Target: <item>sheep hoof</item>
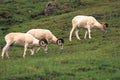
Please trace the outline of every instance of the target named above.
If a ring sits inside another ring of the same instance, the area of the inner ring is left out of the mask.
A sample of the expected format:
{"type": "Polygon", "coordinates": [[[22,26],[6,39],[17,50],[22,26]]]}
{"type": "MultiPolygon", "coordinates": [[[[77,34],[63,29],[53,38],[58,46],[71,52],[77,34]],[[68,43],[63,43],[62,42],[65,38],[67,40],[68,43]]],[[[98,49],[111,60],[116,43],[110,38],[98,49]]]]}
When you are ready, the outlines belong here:
{"type": "Polygon", "coordinates": [[[10,59],[9,56],[8,59],[10,59]]]}
{"type": "Polygon", "coordinates": [[[2,59],[4,59],[3,55],[2,57],[1,55],[2,59]]]}
{"type": "Polygon", "coordinates": [[[47,54],[49,52],[44,52],[47,54]]]}
{"type": "Polygon", "coordinates": [[[35,54],[30,54],[33,55],[35,54]]]}
{"type": "Polygon", "coordinates": [[[93,39],[91,37],[88,39],[93,39]]]}
{"type": "Polygon", "coordinates": [[[25,56],[22,57],[25,59],[25,56]]]}

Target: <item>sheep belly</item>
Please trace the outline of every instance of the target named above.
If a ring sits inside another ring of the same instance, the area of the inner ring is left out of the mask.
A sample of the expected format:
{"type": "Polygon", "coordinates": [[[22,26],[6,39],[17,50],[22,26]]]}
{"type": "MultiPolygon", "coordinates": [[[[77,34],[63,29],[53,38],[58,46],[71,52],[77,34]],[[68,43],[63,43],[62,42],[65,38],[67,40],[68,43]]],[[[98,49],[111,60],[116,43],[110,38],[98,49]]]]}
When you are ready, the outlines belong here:
{"type": "Polygon", "coordinates": [[[19,41],[16,41],[12,44],[15,45],[20,46],[24,46],[25,45],[25,41],[17,40],[19,41]]]}

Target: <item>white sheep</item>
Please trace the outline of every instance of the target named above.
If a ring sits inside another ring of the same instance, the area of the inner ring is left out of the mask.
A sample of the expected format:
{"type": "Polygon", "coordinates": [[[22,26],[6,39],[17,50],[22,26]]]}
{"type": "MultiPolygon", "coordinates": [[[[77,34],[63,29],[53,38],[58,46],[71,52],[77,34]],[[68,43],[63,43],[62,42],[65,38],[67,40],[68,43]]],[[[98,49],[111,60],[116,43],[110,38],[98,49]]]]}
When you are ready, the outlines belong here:
{"type": "MultiPolygon", "coordinates": [[[[36,38],[40,40],[40,39],[45,38],[49,43],[53,43],[57,44],[60,48],[61,49],[63,49],[64,40],[60,38],[59,39],[54,36],[56,35],[53,35],[51,31],[46,29],[32,29],[30,30],[26,33],[30,34],[36,38]]],[[[39,51],[39,50],[40,49],[36,50],[39,51]]]]}
{"type": "Polygon", "coordinates": [[[72,41],[72,39],[71,39],[73,31],[75,30],[75,34],[77,39],[80,40],[80,38],[78,34],[79,30],[78,28],[82,27],[87,29],[85,33],[84,39],[85,38],[86,39],[88,33],[90,39],[91,37],[91,29],[94,27],[100,28],[102,31],[105,31],[106,27],[108,27],[108,24],[106,23],[99,23],[93,16],[89,16],[77,15],[79,16],[75,16],[72,20],[72,28],[70,32],[69,39],[69,41],[72,41]]]}
{"type": "Polygon", "coordinates": [[[31,55],[35,54],[34,53],[34,51],[33,47],[36,46],[40,46],[45,50],[43,51],[47,51],[47,40],[42,38],[40,39],[42,40],[39,40],[33,37],[32,35],[24,33],[20,33],[16,32],[17,33],[10,33],[5,36],[6,45],[4,47],[2,51],[2,56],[1,54],[2,58],[4,58],[4,54],[6,54],[6,55],[9,59],[8,50],[9,49],[11,45],[15,45],[24,46],[24,49],[23,58],[25,58],[26,52],[28,47],[29,49],[30,47],[31,55]]]}

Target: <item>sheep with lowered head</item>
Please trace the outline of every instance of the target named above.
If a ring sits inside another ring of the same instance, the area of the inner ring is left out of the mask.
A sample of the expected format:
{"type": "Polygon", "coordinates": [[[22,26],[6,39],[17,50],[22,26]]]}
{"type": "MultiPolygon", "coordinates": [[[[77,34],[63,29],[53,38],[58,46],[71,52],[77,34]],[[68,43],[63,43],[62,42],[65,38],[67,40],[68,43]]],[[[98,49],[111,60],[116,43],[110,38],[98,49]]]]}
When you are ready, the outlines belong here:
{"type": "MultiPolygon", "coordinates": [[[[57,44],[60,48],[61,49],[63,49],[64,40],[61,38],[57,39],[59,38],[55,38],[57,37],[49,30],[45,29],[32,29],[30,30],[26,33],[30,34],[36,38],[40,40],[40,39],[45,38],[49,43],[53,43],[57,44]]],[[[38,48],[37,52],[39,50],[38,48]]]]}
{"type": "Polygon", "coordinates": [[[77,39],[80,40],[80,38],[78,34],[79,30],[80,29],[77,29],[82,27],[87,29],[85,33],[84,39],[85,38],[86,39],[88,33],[89,38],[91,38],[91,29],[94,27],[101,29],[103,31],[105,31],[108,26],[108,24],[106,23],[99,23],[93,16],[89,16],[80,15],[76,16],[72,19],[72,28],[70,32],[69,39],[69,41],[72,41],[72,34],[75,29],[75,34],[77,39]]]}
{"type": "Polygon", "coordinates": [[[42,38],[39,40],[35,38],[31,35],[26,33],[19,33],[15,32],[17,33],[10,33],[5,36],[6,45],[4,47],[2,51],[2,56],[1,54],[2,58],[4,58],[4,54],[6,54],[6,55],[9,59],[8,50],[12,44],[13,45],[24,46],[24,49],[23,58],[25,58],[26,52],[28,47],[29,49],[30,47],[31,55],[35,54],[34,53],[34,49],[32,48],[35,46],[39,46],[43,48],[46,53],[47,49],[47,40],[42,38]]]}

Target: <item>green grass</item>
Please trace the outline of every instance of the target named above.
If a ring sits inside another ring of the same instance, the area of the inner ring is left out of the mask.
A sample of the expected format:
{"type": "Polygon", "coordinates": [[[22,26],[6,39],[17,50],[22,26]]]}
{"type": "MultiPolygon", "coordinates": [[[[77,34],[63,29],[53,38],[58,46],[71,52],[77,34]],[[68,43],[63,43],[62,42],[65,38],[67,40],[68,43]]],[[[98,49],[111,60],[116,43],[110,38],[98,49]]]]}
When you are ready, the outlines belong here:
{"type": "MultiPolygon", "coordinates": [[[[22,13],[32,6],[36,6],[34,11],[37,12],[39,8],[47,2],[43,0],[43,4],[39,2],[39,3],[32,5],[32,3],[31,2],[27,2],[27,0],[19,0],[15,5],[17,6],[21,4],[21,8],[20,10],[21,14],[17,15],[13,12],[14,16],[17,18],[23,18],[26,20],[21,23],[15,23],[11,25],[3,24],[0,25],[0,52],[2,52],[2,48],[3,48],[5,44],[4,37],[7,33],[12,32],[25,32],[33,28],[43,28],[50,29],[57,37],[61,37],[65,39],[64,49],[60,50],[57,46],[53,44],[49,44],[48,47],[49,49],[47,54],[46,55],[42,49],[39,52],[32,56],[30,55],[30,51],[27,51],[27,54],[25,59],[22,58],[23,51],[23,47],[18,47],[12,46],[9,51],[10,59],[4,58],[6,59],[0,59],[0,80],[120,80],[120,25],[119,27],[120,21],[120,14],[119,16],[120,11],[119,4],[120,6],[120,2],[119,0],[113,1],[115,0],[82,0],[83,4],[83,6],[78,7],[80,8],[69,7],[70,12],[64,12],[61,14],[57,13],[49,16],[43,16],[40,18],[34,19],[30,19],[26,13],[22,13]],[[79,34],[82,40],[78,41],[73,33],[73,41],[69,42],[68,38],[71,27],[71,19],[75,16],[80,14],[89,15],[95,16],[99,21],[106,21],[109,25],[109,29],[108,27],[107,33],[103,33],[103,32],[97,29],[93,29],[92,32],[92,39],[83,39],[85,30],[81,29],[79,34]],[[23,2],[25,1],[26,3],[23,2]]],[[[8,9],[10,11],[13,6],[10,7],[11,2],[4,9],[8,9]]],[[[3,9],[3,3],[1,6],[0,4],[0,9],[3,9]]],[[[59,5],[61,4],[60,2],[59,5]]],[[[70,2],[69,5],[70,7],[70,2]]]]}

